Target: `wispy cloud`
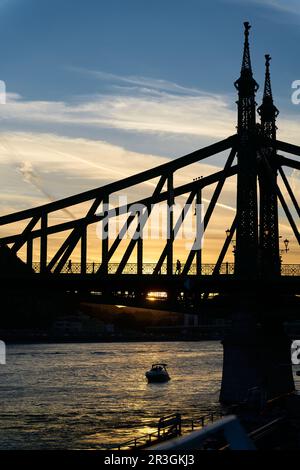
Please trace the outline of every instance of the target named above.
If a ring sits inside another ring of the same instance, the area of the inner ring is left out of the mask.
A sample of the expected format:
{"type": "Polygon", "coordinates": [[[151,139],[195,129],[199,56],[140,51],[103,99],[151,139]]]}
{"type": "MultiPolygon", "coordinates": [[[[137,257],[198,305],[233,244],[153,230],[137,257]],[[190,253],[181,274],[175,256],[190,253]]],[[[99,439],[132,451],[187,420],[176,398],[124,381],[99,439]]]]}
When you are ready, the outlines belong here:
{"type": "MultiPolygon", "coordinates": [[[[197,88],[183,86],[171,81],[149,77],[139,76],[134,76],[132,75],[126,76],[109,73],[104,71],[92,70],[76,67],[72,67],[68,69],[87,75],[90,75],[102,81],[108,82],[112,87],[117,86],[131,85],[145,92],[146,90],[150,91],[167,92],[174,94],[202,96],[203,95],[208,96],[209,94],[204,92],[197,88]]],[[[211,96],[216,96],[212,94],[211,96]]]]}
{"type": "Polygon", "coordinates": [[[255,4],[264,7],[266,6],[272,8],[276,10],[284,11],[293,14],[300,14],[300,7],[299,0],[224,0],[227,2],[234,3],[251,4],[255,4]]]}
{"type": "Polygon", "coordinates": [[[262,1],[258,3],[267,3],[267,5],[276,9],[288,12],[294,14],[300,14],[300,5],[298,0],[266,0],[266,2],[262,1]]]}
{"type": "MultiPolygon", "coordinates": [[[[198,96],[180,95],[165,92],[157,95],[141,94],[137,95],[128,93],[125,95],[115,94],[78,97],[71,102],[45,101],[25,101],[18,94],[10,95],[7,104],[0,107],[0,123],[13,129],[31,128],[35,131],[35,126],[43,124],[44,128],[52,133],[52,129],[61,124],[84,129],[112,129],[161,136],[165,134],[197,138],[201,147],[201,138],[214,141],[229,136],[235,132],[236,118],[236,111],[231,97],[207,94],[203,94],[198,96]]],[[[281,115],[279,121],[279,138],[288,139],[295,144],[299,141],[298,136],[299,119],[281,115]]]]}
{"type": "MultiPolygon", "coordinates": [[[[45,190],[42,179],[34,168],[30,161],[22,161],[17,166],[18,169],[23,178],[24,182],[31,184],[33,187],[38,189],[42,194],[47,199],[51,202],[55,201],[54,196],[50,192],[45,190]]],[[[63,213],[64,212],[68,218],[75,219],[74,215],[67,209],[63,209],[63,213]]]]}
{"type": "Polygon", "coordinates": [[[127,94],[100,94],[92,96],[79,97],[71,102],[29,101],[22,100],[19,95],[10,95],[8,103],[0,108],[0,121],[7,125],[45,123],[51,125],[61,123],[103,128],[109,128],[148,133],[163,133],[211,137],[215,139],[224,137],[234,132],[235,118],[232,102],[228,97],[203,93],[195,94],[180,94],[168,92],[161,92],[155,95],[141,92],[137,95],[128,90],[127,94]]]}

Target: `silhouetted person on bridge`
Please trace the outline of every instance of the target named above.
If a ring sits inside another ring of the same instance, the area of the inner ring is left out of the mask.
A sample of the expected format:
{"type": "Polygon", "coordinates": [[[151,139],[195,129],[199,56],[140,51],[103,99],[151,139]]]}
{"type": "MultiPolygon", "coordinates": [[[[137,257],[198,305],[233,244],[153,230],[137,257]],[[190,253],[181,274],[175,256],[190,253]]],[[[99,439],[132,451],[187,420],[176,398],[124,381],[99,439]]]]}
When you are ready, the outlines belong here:
{"type": "Polygon", "coordinates": [[[72,260],[70,259],[68,260],[67,271],[68,273],[72,273],[72,260]]]}
{"type": "Polygon", "coordinates": [[[181,264],[180,260],[177,259],[176,265],[176,269],[175,274],[180,274],[181,272],[181,264]]]}

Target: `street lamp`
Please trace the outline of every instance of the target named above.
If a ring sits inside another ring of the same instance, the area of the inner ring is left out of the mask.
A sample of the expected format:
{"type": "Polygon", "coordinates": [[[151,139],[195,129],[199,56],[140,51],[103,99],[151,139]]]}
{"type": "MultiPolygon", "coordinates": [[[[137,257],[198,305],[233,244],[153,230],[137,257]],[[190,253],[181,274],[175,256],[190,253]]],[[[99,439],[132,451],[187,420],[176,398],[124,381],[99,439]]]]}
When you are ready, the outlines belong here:
{"type": "Polygon", "coordinates": [[[288,246],[289,244],[289,240],[286,238],[284,241],[285,249],[286,254],[289,250],[288,246]]]}
{"type": "MultiPolygon", "coordinates": [[[[280,267],[282,264],[282,254],[287,253],[288,253],[289,249],[288,247],[289,245],[289,241],[287,238],[283,241],[285,248],[279,250],[280,258],[280,267]]],[[[282,238],[282,236],[279,236],[279,238],[282,238]]]]}
{"type": "MultiPolygon", "coordinates": [[[[286,238],[287,239],[283,240],[284,248],[283,248],[279,250],[280,252],[280,254],[287,253],[288,253],[289,249],[288,247],[289,245],[289,240],[286,238]]],[[[279,236],[279,238],[282,238],[282,236],[279,236]]]]}
{"type": "MultiPolygon", "coordinates": [[[[237,240],[233,239],[232,238],[231,243],[233,247],[233,251],[232,251],[235,256],[236,252],[236,241],[237,240]]],[[[231,230],[229,229],[228,228],[225,232],[227,237],[229,238],[231,234],[231,230]]]]}

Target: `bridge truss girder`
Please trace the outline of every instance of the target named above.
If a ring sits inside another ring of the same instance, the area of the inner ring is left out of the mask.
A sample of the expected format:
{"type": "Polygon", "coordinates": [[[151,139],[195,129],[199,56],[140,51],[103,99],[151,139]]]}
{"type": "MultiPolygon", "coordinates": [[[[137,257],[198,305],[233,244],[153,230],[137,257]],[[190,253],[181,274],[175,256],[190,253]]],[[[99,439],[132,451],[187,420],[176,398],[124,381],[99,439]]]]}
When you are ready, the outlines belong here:
{"type": "MultiPolygon", "coordinates": [[[[87,227],[97,222],[108,220],[125,212],[128,216],[126,223],[109,248],[108,238],[103,238],[101,265],[97,272],[99,277],[107,275],[109,263],[115,253],[128,229],[134,221],[138,222],[135,231],[141,233],[151,214],[152,206],[164,201],[171,207],[176,197],[187,193],[186,203],[179,218],[175,221],[170,217],[168,231],[170,235],[165,244],[153,271],[153,275],[159,274],[165,261],[167,262],[167,275],[173,275],[173,247],[176,236],[186,215],[186,208],[194,202],[200,203],[202,190],[212,184],[217,184],[204,216],[203,225],[205,233],[227,178],[237,174],[238,166],[233,164],[239,144],[240,136],[234,135],[229,138],[158,167],[93,190],[39,207],[0,217],[0,225],[30,220],[22,232],[0,238],[0,245],[11,245],[12,254],[17,254],[26,244],[27,263],[30,268],[33,262],[33,240],[38,239],[40,243],[40,272],[45,275],[58,274],[62,272],[74,250],[80,242],[81,250],[81,274],[86,274],[87,252],[87,227]],[[133,186],[157,177],[159,180],[151,196],[138,200],[134,204],[142,204],[149,210],[138,219],[136,214],[130,213],[131,204],[117,207],[114,211],[98,212],[100,204],[108,204],[110,196],[120,190],[126,191],[133,186]],[[177,170],[229,149],[230,151],[224,169],[192,182],[179,186],[174,186],[174,175],[177,170]],[[90,202],[90,207],[84,217],[53,225],[48,224],[48,218],[51,213],[83,202],[90,202]],[[48,236],[67,230],[71,231],[54,254],[50,254],[48,248],[48,236]]],[[[253,141],[259,163],[258,167],[263,168],[271,183],[283,208],[297,240],[300,244],[300,237],[298,227],[278,185],[271,176],[270,164],[261,151],[268,143],[259,137],[253,141]]],[[[300,216],[299,204],[285,175],[283,166],[300,169],[299,161],[275,153],[272,159],[272,167],[278,170],[298,216],[300,216]]],[[[142,275],[143,257],[143,236],[133,238],[129,243],[120,262],[116,275],[121,275],[136,247],[138,274],[142,275]]],[[[218,275],[220,267],[225,257],[236,229],[237,217],[235,217],[232,226],[221,250],[214,269],[214,275],[218,275]]],[[[201,248],[197,250],[191,249],[182,270],[181,275],[187,275],[196,256],[197,275],[201,274],[201,248]]],[[[300,147],[276,140],[275,145],[276,149],[298,156],[300,155],[300,147]]]]}

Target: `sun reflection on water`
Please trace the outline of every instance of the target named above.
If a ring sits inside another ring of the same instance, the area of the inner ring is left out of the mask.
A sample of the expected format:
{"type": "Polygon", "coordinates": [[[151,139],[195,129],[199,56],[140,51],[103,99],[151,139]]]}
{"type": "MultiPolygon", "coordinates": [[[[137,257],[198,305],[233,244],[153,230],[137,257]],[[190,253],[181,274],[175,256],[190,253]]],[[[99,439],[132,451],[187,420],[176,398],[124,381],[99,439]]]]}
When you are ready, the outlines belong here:
{"type": "Polygon", "coordinates": [[[110,445],[114,446],[123,442],[155,431],[160,417],[178,412],[186,419],[200,417],[203,413],[219,408],[218,397],[221,377],[222,349],[219,342],[156,342],[151,343],[125,343],[18,345],[8,347],[8,359],[6,369],[0,369],[1,379],[0,397],[1,401],[0,417],[2,424],[0,431],[0,447],[25,449],[34,448],[60,448],[99,449],[110,445]],[[161,384],[148,384],[145,378],[145,372],[156,362],[166,362],[171,378],[169,382],[161,384]]]}

